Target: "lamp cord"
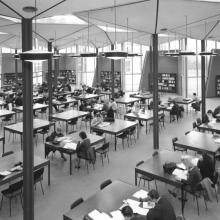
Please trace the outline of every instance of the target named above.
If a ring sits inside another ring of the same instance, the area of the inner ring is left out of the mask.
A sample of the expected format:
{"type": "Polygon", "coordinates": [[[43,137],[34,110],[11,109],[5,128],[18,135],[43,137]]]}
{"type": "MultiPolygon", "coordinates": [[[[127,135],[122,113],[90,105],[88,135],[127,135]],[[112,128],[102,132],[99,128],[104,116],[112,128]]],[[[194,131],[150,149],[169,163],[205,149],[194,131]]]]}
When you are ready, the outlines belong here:
{"type": "Polygon", "coordinates": [[[114,17],[115,23],[115,50],[116,48],[117,40],[116,27],[116,0],[114,0],[115,16],[115,19],[114,17]]]}

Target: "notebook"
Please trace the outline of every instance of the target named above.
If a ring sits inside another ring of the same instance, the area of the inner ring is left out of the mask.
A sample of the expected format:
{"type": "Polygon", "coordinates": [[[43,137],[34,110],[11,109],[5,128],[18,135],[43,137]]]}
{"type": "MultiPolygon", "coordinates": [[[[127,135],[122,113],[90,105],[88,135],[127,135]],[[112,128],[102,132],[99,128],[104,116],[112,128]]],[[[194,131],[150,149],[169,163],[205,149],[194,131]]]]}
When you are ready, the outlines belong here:
{"type": "Polygon", "coordinates": [[[72,150],[76,150],[77,146],[77,145],[78,144],[74,143],[70,142],[72,143],[66,143],[64,146],[64,148],[72,150]]]}

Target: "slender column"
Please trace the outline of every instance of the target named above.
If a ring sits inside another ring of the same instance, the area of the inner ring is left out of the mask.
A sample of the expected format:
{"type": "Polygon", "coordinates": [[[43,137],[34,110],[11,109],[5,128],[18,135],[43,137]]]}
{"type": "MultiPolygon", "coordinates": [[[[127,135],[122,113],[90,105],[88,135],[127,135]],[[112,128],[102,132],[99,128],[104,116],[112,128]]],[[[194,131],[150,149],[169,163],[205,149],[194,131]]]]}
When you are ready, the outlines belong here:
{"type": "MultiPolygon", "coordinates": [[[[57,78],[59,75],[59,59],[55,59],[54,62],[54,70],[55,68],[54,75],[55,80],[54,83],[55,88],[57,85],[57,78]]],[[[57,48],[55,48],[53,49],[57,51],[57,48]]]]}
{"type": "Polygon", "coordinates": [[[154,127],[153,132],[153,144],[154,150],[158,150],[159,148],[159,131],[158,122],[159,124],[158,117],[158,36],[157,34],[153,34],[152,37],[153,47],[152,56],[153,64],[152,62],[153,78],[153,121],[154,127]]]}
{"type": "MultiPolygon", "coordinates": [[[[114,93],[115,87],[114,83],[115,79],[115,73],[114,75],[115,70],[114,65],[115,67],[114,63],[114,59],[111,59],[111,67],[112,81],[112,98],[114,98],[114,93]]],[[[115,45],[111,44],[111,50],[114,50],[114,46],[115,45]]]]}
{"type": "Polygon", "coordinates": [[[149,84],[148,82],[149,86],[149,90],[152,94],[153,90],[153,85],[152,87],[153,83],[153,76],[152,78],[153,74],[153,66],[152,68],[153,61],[152,50],[152,46],[150,46],[149,55],[150,63],[149,61],[150,66],[149,64],[150,69],[150,73],[148,77],[149,77],[149,84]]]}
{"type": "MultiPolygon", "coordinates": [[[[34,201],[33,178],[33,109],[32,105],[33,101],[33,77],[32,62],[22,61],[23,83],[23,180],[24,184],[23,193],[24,208],[23,217],[24,220],[34,220],[34,201]]],[[[32,49],[32,19],[22,19],[22,52],[27,51],[32,49]]]]}
{"type": "MultiPolygon", "coordinates": [[[[206,102],[205,98],[206,92],[205,75],[205,56],[201,56],[201,91],[202,107],[202,112],[201,110],[202,116],[205,115],[206,111],[206,102]]],[[[205,47],[205,40],[201,40],[201,51],[205,51],[206,50],[205,47]]]]}
{"type": "MultiPolygon", "coordinates": [[[[15,74],[16,80],[15,81],[18,86],[18,59],[15,59],[15,74]]],[[[15,54],[17,54],[17,49],[15,49],[15,54]]]]}
{"type": "MultiPolygon", "coordinates": [[[[48,80],[47,78],[48,82],[48,94],[49,104],[48,102],[49,106],[49,117],[48,115],[49,121],[51,120],[52,112],[52,91],[53,93],[52,88],[52,56],[48,61],[48,80]]],[[[48,42],[48,51],[51,51],[52,53],[52,42],[48,42]]]]}

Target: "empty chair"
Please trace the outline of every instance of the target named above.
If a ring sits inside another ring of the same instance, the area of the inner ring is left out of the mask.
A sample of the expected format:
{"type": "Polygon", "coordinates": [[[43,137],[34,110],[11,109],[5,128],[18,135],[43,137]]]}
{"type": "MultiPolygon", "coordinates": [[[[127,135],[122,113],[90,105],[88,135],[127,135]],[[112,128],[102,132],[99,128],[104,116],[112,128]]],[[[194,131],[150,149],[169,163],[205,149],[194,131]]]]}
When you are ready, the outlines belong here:
{"type": "Polygon", "coordinates": [[[79,198],[73,202],[70,207],[70,209],[73,209],[79,205],[84,202],[83,198],[79,198]]]}
{"type": "Polygon", "coordinates": [[[124,140],[127,139],[128,146],[129,148],[129,139],[128,130],[125,131],[118,135],[116,137],[122,140],[122,145],[124,149],[124,140]]]}
{"type": "Polygon", "coordinates": [[[190,131],[188,131],[184,133],[186,134],[184,135],[188,135],[190,132],[190,131]]]}
{"type": "Polygon", "coordinates": [[[113,180],[109,179],[105,181],[100,184],[100,190],[104,189],[106,187],[112,183],[112,181],[113,180]]]}
{"type": "Polygon", "coordinates": [[[37,133],[42,134],[43,138],[43,142],[44,142],[44,138],[46,134],[48,135],[50,127],[51,126],[46,126],[48,127],[45,127],[37,131],[37,133]]]}
{"type": "Polygon", "coordinates": [[[196,122],[192,122],[194,123],[192,125],[194,130],[197,129],[197,125],[196,122]]]}
{"type": "Polygon", "coordinates": [[[44,192],[42,184],[44,170],[44,166],[43,168],[41,168],[37,170],[34,171],[34,184],[36,189],[36,185],[39,181],[40,182],[41,188],[43,194],[44,196],[44,192]]]}
{"type": "Polygon", "coordinates": [[[187,149],[186,148],[178,147],[180,146],[177,147],[175,142],[178,141],[178,138],[176,137],[172,139],[172,142],[174,151],[187,152],[187,149]]]}
{"type": "Polygon", "coordinates": [[[96,153],[100,154],[100,155],[102,162],[102,166],[104,164],[103,161],[103,157],[106,157],[108,159],[108,163],[109,163],[109,159],[108,155],[109,151],[109,142],[105,143],[104,143],[101,148],[96,149],[96,153]]]}
{"type": "Polygon", "coordinates": [[[4,157],[10,155],[14,153],[14,151],[9,151],[4,153],[3,152],[2,157],[4,157]]]}
{"type": "MultiPolygon", "coordinates": [[[[155,182],[155,186],[157,190],[157,186],[156,179],[152,178],[154,177],[150,177],[140,174],[139,174],[137,178],[139,179],[138,186],[140,186],[140,183],[142,179],[144,182],[144,188],[145,186],[145,181],[149,182],[148,183],[148,191],[150,188],[150,182],[154,180],[155,182]]],[[[144,163],[144,161],[141,161],[137,163],[136,166],[137,167],[144,163]]]]}
{"type": "Polygon", "coordinates": [[[11,203],[12,199],[17,197],[18,196],[20,197],[21,205],[22,203],[22,192],[23,184],[23,180],[20,181],[12,184],[8,187],[8,188],[2,191],[2,195],[1,206],[2,209],[3,199],[5,197],[9,199],[9,203],[10,215],[11,217],[11,203]]]}

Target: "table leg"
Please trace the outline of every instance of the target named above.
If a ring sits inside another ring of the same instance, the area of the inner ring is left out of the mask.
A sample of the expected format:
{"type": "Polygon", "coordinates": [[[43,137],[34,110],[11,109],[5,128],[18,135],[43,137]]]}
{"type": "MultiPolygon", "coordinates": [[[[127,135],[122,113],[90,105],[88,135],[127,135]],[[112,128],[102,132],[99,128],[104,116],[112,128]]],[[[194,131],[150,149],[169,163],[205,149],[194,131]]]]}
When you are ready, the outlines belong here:
{"type": "Polygon", "coordinates": [[[146,122],[146,135],[147,133],[147,120],[146,122]]]}
{"type": "Polygon", "coordinates": [[[23,145],[22,147],[23,143],[23,139],[22,136],[23,134],[20,135],[21,139],[21,150],[23,149],[23,145]]]}
{"type": "Polygon", "coordinates": [[[182,215],[184,215],[184,193],[183,184],[181,187],[181,207],[182,215]]]}
{"type": "Polygon", "coordinates": [[[3,147],[3,154],[5,151],[5,145],[4,147],[5,143],[5,128],[4,130],[4,134],[3,147]]]}
{"type": "Polygon", "coordinates": [[[48,160],[48,185],[50,185],[50,160],[48,160]]]}
{"type": "Polygon", "coordinates": [[[72,154],[70,152],[70,175],[72,175],[72,154]]]}
{"type": "Polygon", "coordinates": [[[137,174],[138,176],[136,169],[135,170],[135,186],[137,186],[137,174]]]}
{"type": "Polygon", "coordinates": [[[139,139],[140,126],[139,124],[135,125],[137,126],[137,139],[139,139]]]}
{"type": "Polygon", "coordinates": [[[116,152],[116,147],[117,143],[116,134],[115,135],[115,150],[116,152]]]}

